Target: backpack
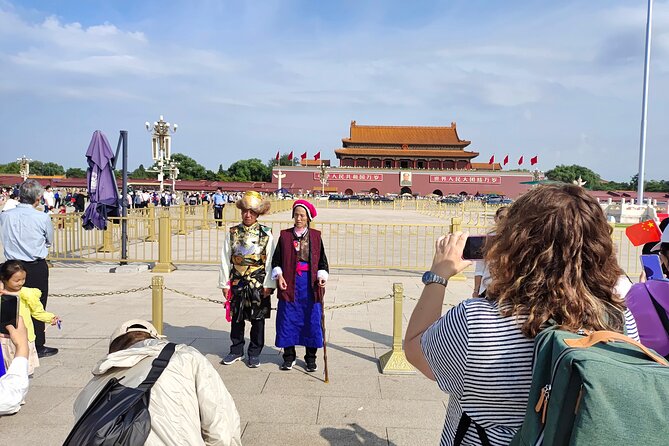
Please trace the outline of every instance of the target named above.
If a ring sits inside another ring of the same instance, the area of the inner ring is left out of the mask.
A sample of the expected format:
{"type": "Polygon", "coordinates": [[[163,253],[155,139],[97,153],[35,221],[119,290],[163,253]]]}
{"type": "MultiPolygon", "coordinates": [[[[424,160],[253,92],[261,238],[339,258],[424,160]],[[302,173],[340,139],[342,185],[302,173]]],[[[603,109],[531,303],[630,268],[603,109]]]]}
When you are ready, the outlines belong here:
{"type": "Polygon", "coordinates": [[[661,280],[651,280],[633,285],[625,298],[628,307],[636,320],[641,343],[648,347],[653,349],[666,358],[669,354],[669,281],[661,280]]]}
{"type": "Polygon", "coordinates": [[[151,428],[151,419],[149,411],[150,390],[163,372],[175,350],[175,343],[168,343],[163,349],[157,358],[153,360],[151,369],[145,380],[136,388],[126,387],[120,383],[122,379],[111,378],[102,389],[77,422],[62,446],[135,446],[144,445],[151,428]]]}
{"type": "Polygon", "coordinates": [[[550,327],[536,336],[532,382],[524,421],[511,442],[511,446],[542,445],[577,445],[600,446],[631,445],[665,445],[669,440],[669,364],[666,360],[636,341],[622,334],[609,331],[595,331],[587,337],[550,327]]]}

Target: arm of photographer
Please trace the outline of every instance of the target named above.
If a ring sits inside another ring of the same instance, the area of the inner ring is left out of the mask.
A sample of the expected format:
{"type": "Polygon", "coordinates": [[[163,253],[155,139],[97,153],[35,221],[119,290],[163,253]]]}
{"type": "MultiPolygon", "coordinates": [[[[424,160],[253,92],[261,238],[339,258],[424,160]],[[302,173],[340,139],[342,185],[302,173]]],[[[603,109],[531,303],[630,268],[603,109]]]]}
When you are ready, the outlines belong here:
{"type": "MultiPolygon", "coordinates": [[[[406,330],[404,346],[406,356],[410,363],[428,378],[435,380],[435,376],[423,352],[421,345],[421,337],[430,326],[440,319],[446,287],[435,282],[425,286],[420,298],[415,307],[406,330]]],[[[440,237],[435,244],[435,253],[430,271],[442,277],[447,280],[471,265],[471,261],[461,259],[468,233],[457,232],[440,237]]]]}

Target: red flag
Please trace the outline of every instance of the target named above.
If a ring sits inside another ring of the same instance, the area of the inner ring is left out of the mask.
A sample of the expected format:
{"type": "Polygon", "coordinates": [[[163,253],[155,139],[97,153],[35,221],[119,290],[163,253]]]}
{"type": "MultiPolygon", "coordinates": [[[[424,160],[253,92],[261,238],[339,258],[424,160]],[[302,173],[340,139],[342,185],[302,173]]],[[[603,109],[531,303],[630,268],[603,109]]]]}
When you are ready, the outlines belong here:
{"type": "Polygon", "coordinates": [[[662,233],[654,220],[649,220],[627,227],[625,232],[631,243],[635,246],[640,246],[646,243],[661,241],[662,233]]]}
{"type": "Polygon", "coordinates": [[[494,156],[495,155],[491,156],[488,164],[494,164],[494,156]]]}
{"type": "Polygon", "coordinates": [[[509,157],[507,154],[504,159],[503,164],[504,165],[508,164],[509,158],[509,157]]]}
{"type": "Polygon", "coordinates": [[[291,151],[288,156],[288,160],[292,163],[294,157],[293,156],[293,151],[291,151]]]}
{"type": "Polygon", "coordinates": [[[320,160],[320,151],[314,155],[314,160],[320,160]]]}
{"type": "Polygon", "coordinates": [[[522,154],[518,161],[518,165],[522,165],[523,163],[523,157],[522,154]]]}
{"type": "Polygon", "coordinates": [[[538,163],[538,156],[537,156],[530,158],[531,165],[534,165],[538,163]]]}
{"type": "Polygon", "coordinates": [[[305,160],[307,157],[307,152],[304,152],[301,156],[301,160],[305,160]]]}
{"type": "Polygon", "coordinates": [[[280,159],[280,151],[277,151],[276,157],[276,161],[279,161],[280,159]]]}

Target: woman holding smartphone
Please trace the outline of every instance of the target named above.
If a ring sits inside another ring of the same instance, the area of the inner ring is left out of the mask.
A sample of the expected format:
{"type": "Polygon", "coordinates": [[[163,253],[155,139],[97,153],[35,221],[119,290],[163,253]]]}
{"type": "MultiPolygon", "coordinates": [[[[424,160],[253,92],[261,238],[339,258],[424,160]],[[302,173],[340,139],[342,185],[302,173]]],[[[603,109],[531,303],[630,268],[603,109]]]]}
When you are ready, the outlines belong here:
{"type": "Polygon", "coordinates": [[[599,203],[580,186],[564,184],[539,186],[529,191],[512,204],[496,229],[496,235],[486,249],[485,260],[490,270],[491,280],[484,298],[468,298],[441,316],[442,306],[448,279],[472,264],[461,256],[468,235],[459,232],[441,237],[437,242],[432,268],[423,277],[425,286],[407,327],[405,338],[406,357],[414,366],[450,395],[441,445],[453,444],[459,421],[468,415],[474,423],[464,434],[465,444],[481,444],[475,426],[483,428],[492,444],[509,444],[525,415],[532,378],[533,338],[553,319],[563,330],[576,331],[580,329],[626,331],[628,336],[638,340],[636,325],[621,296],[616,293],[615,286],[622,271],[617,262],[610,229],[599,203]]]}

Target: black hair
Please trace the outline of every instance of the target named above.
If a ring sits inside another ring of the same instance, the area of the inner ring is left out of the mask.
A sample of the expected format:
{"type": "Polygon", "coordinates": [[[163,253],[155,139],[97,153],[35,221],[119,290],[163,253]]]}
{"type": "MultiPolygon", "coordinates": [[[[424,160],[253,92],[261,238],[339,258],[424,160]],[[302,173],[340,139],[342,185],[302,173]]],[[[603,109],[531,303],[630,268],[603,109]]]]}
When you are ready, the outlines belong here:
{"type": "Polygon", "coordinates": [[[16,260],[9,260],[0,265],[0,280],[4,282],[8,280],[16,273],[21,271],[25,272],[26,271],[23,265],[20,261],[16,260]]]}

